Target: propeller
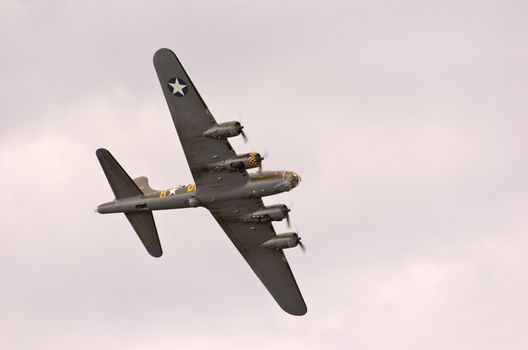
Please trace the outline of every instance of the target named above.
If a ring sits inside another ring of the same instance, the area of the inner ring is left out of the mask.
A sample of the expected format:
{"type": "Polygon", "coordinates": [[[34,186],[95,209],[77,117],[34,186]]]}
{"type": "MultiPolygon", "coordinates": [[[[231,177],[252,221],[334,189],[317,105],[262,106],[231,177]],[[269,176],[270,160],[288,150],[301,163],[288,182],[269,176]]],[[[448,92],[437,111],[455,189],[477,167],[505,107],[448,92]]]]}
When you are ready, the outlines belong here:
{"type": "Polygon", "coordinates": [[[291,224],[289,212],[292,210],[287,206],[285,206],[285,211],[284,216],[285,214],[286,221],[288,228],[291,228],[291,224]]]}
{"type": "Polygon", "coordinates": [[[299,234],[299,230],[295,230],[298,238],[297,243],[298,247],[299,246],[303,253],[307,252],[306,251],[306,247],[301,241],[302,239],[299,234]]]}
{"type": "Polygon", "coordinates": [[[239,121],[237,122],[239,130],[239,132],[243,139],[246,144],[248,142],[248,138],[244,131],[243,132],[244,127],[243,125],[242,118],[238,118],[239,121]]]}
{"type": "Polygon", "coordinates": [[[245,143],[249,142],[248,141],[248,138],[244,131],[242,129],[245,127],[241,126],[240,129],[240,134],[242,137],[245,143]]]}
{"type": "Polygon", "coordinates": [[[304,254],[306,251],[306,246],[301,242],[301,238],[299,236],[298,243],[298,244],[304,254]]]}
{"type": "Polygon", "coordinates": [[[268,157],[268,153],[266,149],[263,156],[259,153],[258,152],[259,162],[259,172],[262,172],[262,161],[266,158],[268,157]]]}
{"type": "Polygon", "coordinates": [[[259,152],[257,155],[259,163],[259,173],[262,172],[262,162],[265,158],[266,157],[261,156],[259,152]]]}

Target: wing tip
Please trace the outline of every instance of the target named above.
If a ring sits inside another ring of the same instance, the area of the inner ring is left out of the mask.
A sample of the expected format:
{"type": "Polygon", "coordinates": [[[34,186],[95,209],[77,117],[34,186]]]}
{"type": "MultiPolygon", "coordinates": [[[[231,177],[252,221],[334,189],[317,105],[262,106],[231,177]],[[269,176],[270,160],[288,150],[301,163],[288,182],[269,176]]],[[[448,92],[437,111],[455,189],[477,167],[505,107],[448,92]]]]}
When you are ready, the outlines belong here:
{"type": "Polygon", "coordinates": [[[98,148],[96,151],[96,155],[99,157],[105,155],[103,154],[107,154],[110,152],[107,149],[103,148],[98,148]]]}
{"type": "Polygon", "coordinates": [[[290,306],[284,306],[279,304],[284,311],[294,316],[302,316],[306,314],[307,312],[307,308],[304,302],[303,301],[302,305],[290,306]]]}
{"type": "Polygon", "coordinates": [[[151,256],[155,258],[160,258],[163,254],[163,250],[162,252],[161,247],[159,250],[153,251],[148,251],[148,252],[151,256]]]}
{"type": "Polygon", "coordinates": [[[154,55],[153,60],[155,62],[164,60],[164,58],[169,57],[176,57],[176,54],[171,50],[167,48],[161,48],[157,50],[154,55]]]}

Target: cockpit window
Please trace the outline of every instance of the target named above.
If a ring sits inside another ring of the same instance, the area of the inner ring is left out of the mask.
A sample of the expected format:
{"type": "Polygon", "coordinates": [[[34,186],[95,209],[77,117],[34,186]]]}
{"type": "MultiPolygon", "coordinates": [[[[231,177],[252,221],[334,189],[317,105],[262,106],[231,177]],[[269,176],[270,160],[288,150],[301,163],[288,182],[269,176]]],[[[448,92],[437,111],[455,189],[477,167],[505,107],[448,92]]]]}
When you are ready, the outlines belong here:
{"type": "Polygon", "coordinates": [[[291,173],[292,180],[292,184],[294,188],[295,187],[299,185],[301,181],[301,180],[300,176],[295,173],[291,173]]]}
{"type": "Polygon", "coordinates": [[[294,187],[296,187],[301,181],[301,180],[300,176],[295,173],[291,172],[285,171],[282,175],[285,180],[289,181],[292,185],[294,187]]]}

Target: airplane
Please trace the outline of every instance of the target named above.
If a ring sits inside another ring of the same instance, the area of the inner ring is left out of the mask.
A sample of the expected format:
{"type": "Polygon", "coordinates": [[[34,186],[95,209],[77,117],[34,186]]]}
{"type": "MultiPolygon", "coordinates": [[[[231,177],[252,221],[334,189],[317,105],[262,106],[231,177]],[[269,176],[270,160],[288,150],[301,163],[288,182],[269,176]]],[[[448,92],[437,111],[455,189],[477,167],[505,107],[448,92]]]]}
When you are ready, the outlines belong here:
{"type": "Polygon", "coordinates": [[[170,49],[162,48],[156,52],[153,59],[155,68],[179,138],[195,183],[159,191],[151,188],[146,177],[131,178],[107,149],[100,148],[95,152],[115,197],[114,201],[98,205],[96,212],[103,214],[112,213],[124,213],[150,255],[154,257],[161,257],[162,250],[152,211],[158,210],[203,207],[208,209],[232,242],[282,309],[290,314],[299,316],[307,313],[307,308],[283,250],[299,246],[304,249],[297,233],[291,232],[276,234],[272,221],[289,220],[289,208],[282,204],[265,206],[261,198],[292,190],[300,184],[301,177],[292,171],[262,171],[263,157],[258,153],[236,154],[227,138],[241,135],[246,140],[241,123],[236,121],[217,123],[175,54],[170,49]],[[247,169],[260,169],[250,174],[247,169]]]}

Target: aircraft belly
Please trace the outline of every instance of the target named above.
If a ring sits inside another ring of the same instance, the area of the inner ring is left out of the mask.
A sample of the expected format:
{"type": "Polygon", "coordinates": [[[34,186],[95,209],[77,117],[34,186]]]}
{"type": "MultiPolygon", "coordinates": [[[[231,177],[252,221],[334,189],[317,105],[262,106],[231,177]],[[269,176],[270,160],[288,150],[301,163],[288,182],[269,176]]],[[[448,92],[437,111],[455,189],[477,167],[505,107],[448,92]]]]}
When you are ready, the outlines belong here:
{"type": "Polygon", "coordinates": [[[299,184],[301,178],[294,173],[281,171],[267,172],[261,169],[262,158],[259,153],[236,154],[227,138],[240,135],[246,139],[239,122],[217,123],[175,54],[168,49],[160,49],[155,53],[153,61],[159,81],[193,178],[194,183],[161,191],[153,190],[145,177],[132,179],[106,149],[97,149],[96,154],[116,199],[98,206],[96,211],[102,214],[123,212],[148,252],[156,258],[163,254],[152,211],[203,206],[209,210],[227,236],[281,308],[292,315],[305,315],[307,308],[283,250],[300,244],[296,233],[285,233],[277,235],[272,222],[287,218],[288,207],[281,205],[265,206],[261,197],[268,196],[291,190],[299,184]],[[291,244],[282,244],[280,240],[288,237],[297,239],[291,244]],[[245,170],[260,167],[260,171],[249,173],[245,170]]]}
{"type": "Polygon", "coordinates": [[[192,193],[186,193],[184,194],[178,194],[163,198],[155,198],[147,200],[147,205],[150,210],[162,210],[169,209],[186,208],[190,207],[189,203],[189,199],[195,195],[192,193]]]}

